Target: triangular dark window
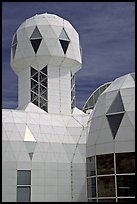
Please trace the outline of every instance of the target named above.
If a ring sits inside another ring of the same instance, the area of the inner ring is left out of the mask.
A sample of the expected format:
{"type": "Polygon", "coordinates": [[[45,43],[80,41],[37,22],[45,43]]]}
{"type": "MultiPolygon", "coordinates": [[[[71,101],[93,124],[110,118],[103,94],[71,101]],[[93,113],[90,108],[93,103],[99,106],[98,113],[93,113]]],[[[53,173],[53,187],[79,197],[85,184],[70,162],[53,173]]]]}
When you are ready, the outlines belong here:
{"type": "Polygon", "coordinates": [[[42,39],[37,39],[33,40],[30,40],[35,53],[36,55],[37,52],[42,39]]]}
{"type": "Polygon", "coordinates": [[[120,113],[118,114],[106,115],[110,128],[114,139],[115,139],[117,132],[123,117],[124,113],[120,113]]]}
{"type": "Polygon", "coordinates": [[[13,59],[15,57],[16,47],[17,49],[17,44],[14,44],[12,47],[13,59]]]}
{"type": "Polygon", "coordinates": [[[131,75],[135,82],[135,73],[131,73],[131,75]]]}
{"type": "Polygon", "coordinates": [[[36,27],[32,34],[30,38],[30,40],[35,39],[42,39],[42,34],[41,36],[40,32],[37,27],[36,27]]]}
{"type": "Polygon", "coordinates": [[[119,91],[115,98],[110,107],[107,113],[108,114],[122,112],[124,111],[124,108],[120,93],[119,91]]]}
{"type": "Polygon", "coordinates": [[[69,41],[61,40],[59,40],[61,44],[62,48],[64,52],[65,55],[69,44],[69,41]]]}
{"type": "Polygon", "coordinates": [[[17,44],[17,34],[15,34],[12,45],[17,44]]]}
{"type": "Polygon", "coordinates": [[[47,75],[47,66],[45,67],[41,70],[40,71],[47,75]]]}
{"type": "Polygon", "coordinates": [[[59,39],[61,45],[64,52],[65,55],[67,50],[67,49],[70,42],[70,40],[64,28],[63,28],[60,34],[59,39]]]}

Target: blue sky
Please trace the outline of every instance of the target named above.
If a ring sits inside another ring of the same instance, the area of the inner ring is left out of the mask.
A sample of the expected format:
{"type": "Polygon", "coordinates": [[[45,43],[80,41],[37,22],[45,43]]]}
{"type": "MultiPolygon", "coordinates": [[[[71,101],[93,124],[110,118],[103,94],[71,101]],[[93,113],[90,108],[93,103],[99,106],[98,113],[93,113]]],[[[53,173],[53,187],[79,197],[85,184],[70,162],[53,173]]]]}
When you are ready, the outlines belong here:
{"type": "Polygon", "coordinates": [[[48,13],[55,14],[69,21],[76,29],[80,36],[80,42],[82,47],[83,57],[83,63],[82,68],[76,75],[76,93],[77,107],[81,109],[89,96],[96,88],[105,83],[125,74],[135,71],[135,3],[133,2],[3,2],[2,5],[2,107],[14,109],[17,107],[17,77],[12,70],[10,66],[10,49],[12,37],[16,30],[24,20],[36,14],[48,13]]]}

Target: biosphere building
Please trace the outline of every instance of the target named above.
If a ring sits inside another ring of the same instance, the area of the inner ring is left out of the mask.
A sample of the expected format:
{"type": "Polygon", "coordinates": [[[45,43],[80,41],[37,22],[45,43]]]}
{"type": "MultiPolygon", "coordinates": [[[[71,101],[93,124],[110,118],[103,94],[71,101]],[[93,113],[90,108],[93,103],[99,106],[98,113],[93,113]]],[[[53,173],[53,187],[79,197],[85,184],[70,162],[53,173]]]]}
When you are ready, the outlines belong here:
{"type": "Polygon", "coordinates": [[[2,199],[3,202],[63,202],[93,202],[112,201],[116,202],[129,201],[134,201],[135,194],[134,179],[135,172],[134,165],[135,126],[134,121],[135,107],[134,103],[135,99],[135,77],[134,73],[128,74],[117,79],[94,92],[86,103],[82,111],[76,107],[75,88],[75,73],[81,69],[82,61],[81,49],[79,39],[79,35],[69,22],[55,15],[44,13],[46,14],[36,15],[23,22],[14,34],[11,49],[11,67],[18,76],[18,108],[15,110],[7,109],[3,109],[2,114],[2,199]]]}

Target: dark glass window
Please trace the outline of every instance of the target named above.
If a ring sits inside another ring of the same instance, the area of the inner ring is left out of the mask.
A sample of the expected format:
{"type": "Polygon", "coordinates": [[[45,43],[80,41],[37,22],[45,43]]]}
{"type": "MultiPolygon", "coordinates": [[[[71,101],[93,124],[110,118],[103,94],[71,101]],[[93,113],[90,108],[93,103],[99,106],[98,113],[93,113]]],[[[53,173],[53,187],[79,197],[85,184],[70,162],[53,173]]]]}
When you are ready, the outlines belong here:
{"type": "Polygon", "coordinates": [[[98,155],[96,156],[97,160],[97,173],[98,175],[109,174],[114,174],[114,154],[107,154],[105,155],[98,155]]]}
{"type": "Polygon", "coordinates": [[[71,109],[73,110],[76,105],[75,91],[75,77],[72,73],[71,71],[71,109]]]}
{"type": "Polygon", "coordinates": [[[61,45],[64,52],[65,55],[69,44],[69,42],[64,40],[59,40],[61,45]]]}
{"type": "Polygon", "coordinates": [[[27,186],[22,186],[24,187],[18,187],[17,190],[17,202],[29,202],[30,200],[31,194],[30,196],[31,190],[31,188],[27,186]]]}
{"type": "Polygon", "coordinates": [[[120,198],[119,197],[118,202],[127,202],[131,203],[132,202],[136,202],[135,198],[120,198]]]}
{"type": "Polygon", "coordinates": [[[111,203],[112,202],[116,202],[116,199],[98,199],[98,202],[110,202],[111,203]]]}
{"type": "Polygon", "coordinates": [[[97,202],[97,200],[95,199],[88,199],[88,202],[97,202]]]}
{"type": "Polygon", "coordinates": [[[39,29],[36,27],[38,26],[36,26],[30,38],[30,41],[35,53],[36,54],[39,48],[40,44],[42,40],[42,35],[40,33],[39,29]]]}
{"type": "Polygon", "coordinates": [[[29,202],[31,199],[31,171],[29,170],[18,170],[17,173],[17,202],[29,202]]]}
{"type": "Polygon", "coordinates": [[[112,113],[123,112],[124,110],[124,108],[120,93],[119,91],[118,93],[110,107],[107,113],[110,114],[108,113],[112,113]]]}
{"type": "Polygon", "coordinates": [[[88,178],[87,181],[87,188],[88,198],[96,197],[96,178],[88,178]]]}
{"type": "Polygon", "coordinates": [[[117,192],[118,196],[125,196],[123,197],[130,196],[135,196],[135,176],[133,175],[119,175],[121,176],[117,176],[117,192]]]}
{"type": "Polygon", "coordinates": [[[101,197],[113,197],[117,196],[115,194],[115,180],[114,176],[105,176],[103,177],[99,177],[97,178],[98,188],[98,196],[101,197]]]}
{"type": "Polygon", "coordinates": [[[59,41],[62,47],[64,54],[66,54],[68,46],[69,46],[70,40],[64,28],[63,28],[61,32],[59,37],[59,41]]]}
{"type": "Polygon", "coordinates": [[[30,40],[31,42],[31,44],[34,50],[35,54],[36,54],[40,45],[42,39],[36,39],[34,40],[30,40]]]}
{"type": "Polygon", "coordinates": [[[95,169],[95,156],[87,158],[87,163],[86,161],[87,169],[87,174],[88,178],[90,176],[92,176],[96,174],[95,169]]]}
{"type": "Polygon", "coordinates": [[[44,110],[47,111],[47,106],[48,108],[47,104],[48,92],[47,74],[46,76],[47,72],[47,66],[42,69],[43,70],[38,71],[32,67],[31,68],[31,102],[33,103],[44,110]]]}
{"type": "Polygon", "coordinates": [[[30,170],[18,170],[17,179],[17,184],[20,185],[30,185],[31,181],[31,174],[30,170]]]}
{"type": "Polygon", "coordinates": [[[116,153],[116,172],[119,173],[135,173],[135,153],[133,152],[129,153],[116,153]]]}
{"type": "Polygon", "coordinates": [[[116,137],[116,133],[117,133],[119,127],[123,117],[124,113],[120,113],[118,114],[107,115],[106,114],[107,118],[112,134],[114,139],[116,137]]]}
{"type": "Polygon", "coordinates": [[[17,44],[13,45],[12,47],[13,59],[15,57],[16,47],[17,49],[17,44]]]}

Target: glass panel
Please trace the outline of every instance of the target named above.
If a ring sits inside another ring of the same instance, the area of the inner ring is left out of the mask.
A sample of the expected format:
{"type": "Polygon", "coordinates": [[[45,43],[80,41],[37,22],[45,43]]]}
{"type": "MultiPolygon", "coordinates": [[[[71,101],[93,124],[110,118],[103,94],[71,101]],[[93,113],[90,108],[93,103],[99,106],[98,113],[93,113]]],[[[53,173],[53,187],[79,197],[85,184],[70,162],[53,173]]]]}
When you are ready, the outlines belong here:
{"type": "Polygon", "coordinates": [[[96,174],[95,169],[95,157],[96,156],[87,158],[87,176],[92,176],[96,174]]]}
{"type": "Polygon", "coordinates": [[[97,173],[98,175],[109,174],[114,174],[114,154],[107,154],[105,155],[98,155],[96,156],[97,160],[97,173]]]}
{"type": "Polygon", "coordinates": [[[95,104],[93,99],[93,95],[89,100],[88,102],[89,106],[88,104],[89,107],[94,105],[95,104]]]}
{"type": "Polygon", "coordinates": [[[38,71],[32,67],[31,68],[31,78],[34,74],[38,73],[38,71]]]}
{"type": "Polygon", "coordinates": [[[41,39],[42,37],[39,30],[38,31],[37,25],[30,38],[31,39],[41,39]]]}
{"type": "Polygon", "coordinates": [[[36,85],[33,89],[32,87],[32,91],[38,94],[38,85],[36,85]]]}
{"type": "Polygon", "coordinates": [[[119,197],[118,202],[127,202],[131,203],[132,202],[136,202],[135,198],[120,198],[119,197]]]}
{"type": "Polygon", "coordinates": [[[40,95],[42,96],[42,97],[47,100],[47,91],[46,91],[40,95]]]}
{"type": "Polygon", "coordinates": [[[98,202],[116,202],[116,199],[98,199],[98,202]]]}
{"type": "Polygon", "coordinates": [[[17,34],[15,34],[14,37],[12,44],[12,45],[17,44],[17,34]]]}
{"type": "Polygon", "coordinates": [[[36,100],[32,101],[32,103],[38,106],[38,97],[36,100]]]}
{"type": "Polygon", "coordinates": [[[41,73],[40,74],[40,81],[44,81],[42,80],[47,79],[47,76],[41,73]]]}
{"type": "Polygon", "coordinates": [[[97,202],[97,200],[95,199],[88,199],[88,202],[97,202]]]}
{"type": "Polygon", "coordinates": [[[123,117],[124,113],[120,113],[120,114],[109,115],[105,115],[107,116],[107,121],[108,119],[109,125],[114,139],[116,137],[116,133],[117,133],[119,127],[123,117]]]}
{"type": "Polygon", "coordinates": [[[17,185],[30,185],[31,183],[31,171],[29,170],[18,170],[17,173],[17,185]]]}
{"type": "Polygon", "coordinates": [[[59,40],[61,45],[64,52],[65,55],[69,44],[69,41],[61,40],[59,40]]]}
{"type": "Polygon", "coordinates": [[[47,75],[47,67],[47,66],[45,67],[40,71],[47,75]]]}
{"type": "Polygon", "coordinates": [[[43,106],[40,108],[47,112],[47,104],[43,106]]]}
{"type": "Polygon", "coordinates": [[[114,176],[106,176],[104,177],[99,177],[97,178],[98,188],[98,196],[101,197],[115,197],[115,180],[114,176]]]}
{"type": "Polygon", "coordinates": [[[31,101],[36,100],[38,99],[38,95],[32,92],[31,93],[31,101]]]}
{"type": "Polygon", "coordinates": [[[64,28],[63,28],[60,34],[59,39],[66,40],[66,41],[70,41],[70,40],[64,28]]]}
{"type": "Polygon", "coordinates": [[[131,153],[116,153],[116,169],[117,173],[135,173],[135,153],[133,152],[131,153]]]}
{"type": "Polygon", "coordinates": [[[48,90],[44,87],[45,86],[40,85],[40,94],[41,94],[46,91],[48,90]]]}
{"type": "Polygon", "coordinates": [[[31,44],[34,50],[35,54],[37,53],[38,49],[42,39],[34,39],[36,40],[31,40],[31,44]]]}
{"type": "Polygon", "coordinates": [[[36,73],[36,74],[31,77],[38,82],[38,73],[36,73]]]}
{"type": "Polygon", "coordinates": [[[99,88],[94,94],[94,102],[96,103],[97,100],[99,96],[99,88]]]}
{"type": "Polygon", "coordinates": [[[122,176],[117,176],[117,192],[118,196],[135,196],[135,176],[133,175],[120,175],[122,176]]]}
{"type": "Polygon", "coordinates": [[[17,187],[17,202],[26,202],[30,201],[30,195],[31,191],[30,187],[24,187],[26,186],[22,187],[17,187]]]}
{"type": "Polygon", "coordinates": [[[38,82],[35,81],[31,79],[31,89],[38,85],[38,82]]]}
{"type": "Polygon", "coordinates": [[[46,102],[43,98],[40,97],[40,107],[44,105],[46,102]]]}
{"type": "Polygon", "coordinates": [[[13,57],[14,59],[15,55],[17,44],[13,45],[12,48],[13,57]]]}
{"type": "Polygon", "coordinates": [[[43,86],[47,87],[47,79],[48,78],[44,79],[41,83],[43,86]]]}
{"type": "Polygon", "coordinates": [[[124,108],[120,93],[119,91],[118,93],[110,107],[107,113],[112,113],[123,112],[124,110],[124,108]]]}
{"type": "Polygon", "coordinates": [[[131,75],[135,82],[135,73],[131,73],[131,75]]]}
{"type": "Polygon", "coordinates": [[[87,181],[87,188],[88,198],[96,197],[96,178],[88,178],[87,181]]]}

